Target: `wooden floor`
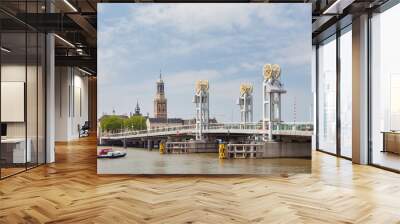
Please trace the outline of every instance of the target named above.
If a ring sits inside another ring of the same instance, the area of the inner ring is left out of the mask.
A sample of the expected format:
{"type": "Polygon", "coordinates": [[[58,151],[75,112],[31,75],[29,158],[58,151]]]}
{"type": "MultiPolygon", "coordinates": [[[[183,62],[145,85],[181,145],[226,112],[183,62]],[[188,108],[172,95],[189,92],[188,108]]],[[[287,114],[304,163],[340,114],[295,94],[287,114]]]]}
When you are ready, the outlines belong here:
{"type": "Polygon", "coordinates": [[[400,175],[368,166],[353,165],[348,161],[318,152],[313,152],[313,173],[290,176],[230,176],[226,177],[200,176],[181,177],[177,176],[146,177],[142,176],[96,176],[96,147],[94,138],[87,139],[69,144],[58,144],[55,164],[40,167],[0,181],[0,223],[172,223],[381,223],[400,223],[400,175]]]}
{"type": "Polygon", "coordinates": [[[8,167],[6,168],[2,167],[1,170],[1,177],[5,177],[10,176],[14,174],[22,172],[26,170],[26,169],[24,166],[23,168],[17,167],[18,168],[8,167]]]}
{"type": "Polygon", "coordinates": [[[373,155],[373,160],[374,164],[375,164],[390,168],[397,170],[400,170],[400,155],[395,153],[387,152],[375,151],[373,155]]]}

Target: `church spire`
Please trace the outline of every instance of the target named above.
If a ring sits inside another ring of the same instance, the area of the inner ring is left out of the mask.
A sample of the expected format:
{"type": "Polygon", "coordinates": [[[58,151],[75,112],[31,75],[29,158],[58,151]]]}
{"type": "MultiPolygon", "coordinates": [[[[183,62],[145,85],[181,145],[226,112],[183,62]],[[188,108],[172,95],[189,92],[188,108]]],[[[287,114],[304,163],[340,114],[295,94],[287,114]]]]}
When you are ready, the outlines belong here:
{"type": "Polygon", "coordinates": [[[137,102],[135,110],[135,115],[141,115],[140,111],[140,107],[137,99],[137,102]]]}
{"type": "Polygon", "coordinates": [[[162,76],[161,69],[160,70],[159,79],[162,80],[162,76]]]}

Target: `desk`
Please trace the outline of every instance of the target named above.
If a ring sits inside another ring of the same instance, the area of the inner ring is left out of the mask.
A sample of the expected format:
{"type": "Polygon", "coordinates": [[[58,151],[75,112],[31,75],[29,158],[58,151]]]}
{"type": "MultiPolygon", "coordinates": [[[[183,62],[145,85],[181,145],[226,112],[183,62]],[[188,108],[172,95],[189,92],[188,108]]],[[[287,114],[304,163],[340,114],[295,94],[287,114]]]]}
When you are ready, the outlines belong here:
{"type": "Polygon", "coordinates": [[[390,152],[398,154],[400,154],[400,131],[394,131],[396,132],[389,131],[385,131],[387,132],[382,132],[383,134],[383,152],[390,152]]]}
{"type": "Polygon", "coordinates": [[[26,152],[25,149],[25,138],[7,138],[5,139],[1,139],[2,151],[1,153],[2,159],[5,159],[6,163],[12,163],[16,164],[21,163],[31,162],[31,139],[27,138],[27,143],[26,152]]]}

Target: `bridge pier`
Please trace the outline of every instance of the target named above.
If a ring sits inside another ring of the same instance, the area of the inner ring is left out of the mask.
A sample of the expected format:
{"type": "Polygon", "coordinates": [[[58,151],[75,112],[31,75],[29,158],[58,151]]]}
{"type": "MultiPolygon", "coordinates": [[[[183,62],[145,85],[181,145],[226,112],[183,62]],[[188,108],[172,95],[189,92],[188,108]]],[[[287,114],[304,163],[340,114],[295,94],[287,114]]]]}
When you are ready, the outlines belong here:
{"type": "Polygon", "coordinates": [[[146,145],[147,141],[145,140],[144,139],[142,143],[143,147],[143,148],[147,148],[147,143],[146,145]]]}
{"type": "Polygon", "coordinates": [[[147,149],[150,151],[152,151],[153,147],[154,149],[153,145],[154,147],[153,143],[155,143],[149,139],[148,141],[147,139],[147,149]]]}
{"type": "Polygon", "coordinates": [[[128,140],[124,139],[122,140],[123,146],[123,148],[127,148],[127,141],[128,140]]]}
{"type": "Polygon", "coordinates": [[[153,141],[153,147],[154,149],[158,149],[160,145],[161,140],[159,139],[157,139],[153,141]]]}

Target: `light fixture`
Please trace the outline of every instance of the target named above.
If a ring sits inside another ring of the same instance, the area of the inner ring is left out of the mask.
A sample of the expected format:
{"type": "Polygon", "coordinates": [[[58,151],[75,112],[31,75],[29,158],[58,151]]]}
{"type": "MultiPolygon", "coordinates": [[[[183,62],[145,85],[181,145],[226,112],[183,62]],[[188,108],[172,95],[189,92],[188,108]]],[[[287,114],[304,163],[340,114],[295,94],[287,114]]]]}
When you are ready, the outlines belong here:
{"type": "Polygon", "coordinates": [[[56,34],[53,35],[65,43],[73,48],[75,48],[75,45],[65,39],[60,36],[56,34]]]}
{"type": "Polygon", "coordinates": [[[78,12],[78,11],[68,0],[64,0],[64,3],[68,5],[74,12],[78,12]]]}
{"type": "Polygon", "coordinates": [[[322,14],[326,15],[329,14],[342,14],[344,9],[353,3],[356,0],[337,0],[327,8],[322,14]]]}
{"type": "Polygon", "coordinates": [[[1,49],[0,47],[1,51],[3,51],[7,53],[10,53],[12,51],[4,47],[1,47],[1,49]]]}
{"type": "Polygon", "coordinates": [[[88,56],[87,52],[83,51],[85,50],[81,48],[76,48],[76,53],[79,55],[83,56],[84,55],[88,56]]]}
{"type": "Polygon", "coordinates": [[[78,69],[78,70],[90,76],[94,75],[93,74],[85,70],[80,68],[79,66],[78,69]]]}

